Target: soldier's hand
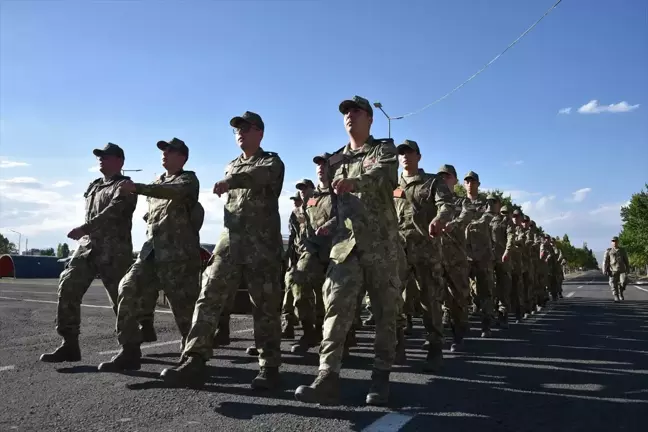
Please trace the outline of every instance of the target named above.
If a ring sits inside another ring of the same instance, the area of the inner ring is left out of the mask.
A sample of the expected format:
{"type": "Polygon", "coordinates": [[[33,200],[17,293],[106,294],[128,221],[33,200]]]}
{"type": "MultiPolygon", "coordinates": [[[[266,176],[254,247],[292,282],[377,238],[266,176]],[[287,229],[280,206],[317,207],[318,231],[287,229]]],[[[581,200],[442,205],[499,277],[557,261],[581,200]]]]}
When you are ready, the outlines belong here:
{"type": "Polygon", "coordinates": [[[213,188],[213,193],[218,195],[219,197],[223,194],[228,192],[229,188],[228,183],[224,181],[220,181],[216,183],[215,184],[213,188]]]}
{"type": "Polygon", "coordinates": [[[445,225],[442,221],[434,219],[429,225],[429,236],[432,237],[436,237],[442,234],[445,225]]]}
{"type": "Polygon", "coordinates": [[[124,193],[125,194],[130,194],[135,193],[136,190],[135,185],[131,180],[128,180],[123,182],[120,186],[120,192],[124,193]]]}
{"type": "Polygon", "coordinates": [[[67,237],[72,239],[74,240],[78,240],[84,236],[85,234],[84,230],[80,227],[79,227],[72,229],[67,235],[67,237]]]}
{"type": "Polygon", "coordinates": [[[355,189],[355,183],[350,179],[338,179],[332,182],[332,186],[335,191],[337,195],[349,192],[353,192],[355,189]]]}
{"type": "Polygon", "coordinates": [[[444,232],[448,233],[452,231],[453,230],[455,225],[453,220],[452,222],[447,223],[445,227],[444,228],[444,232]]]}
{"type": "Polygon", "coordinates": [[[502,263],[504,263],[508,261],[509,259],[509,253],[508,251],[504,253],[502,257],[502,263]]]}
{"type": "Polygon", "coordinates": [[[329,231],[327,228],[323,227],[319,227],[315,232],[316,236],[327,236],[329,235],[329,231]]]}

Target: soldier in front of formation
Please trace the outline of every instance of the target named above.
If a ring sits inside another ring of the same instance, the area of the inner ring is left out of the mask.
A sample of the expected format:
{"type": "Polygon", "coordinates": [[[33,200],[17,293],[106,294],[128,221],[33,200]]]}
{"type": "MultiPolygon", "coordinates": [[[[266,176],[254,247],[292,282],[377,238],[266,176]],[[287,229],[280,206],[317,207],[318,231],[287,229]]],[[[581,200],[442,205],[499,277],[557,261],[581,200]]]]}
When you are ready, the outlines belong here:
{"type": "Polygon", "coordinates": [[[627,280],[627,274],[630,268],[628,256],[626,251],[623,247],[619,246],[619,240],[616,236],[611,239],[611,247],[606,250],[604,257],[603,272],[609,279],[609,283],[615,302],[625,300],[624,296],[627,280]]]}

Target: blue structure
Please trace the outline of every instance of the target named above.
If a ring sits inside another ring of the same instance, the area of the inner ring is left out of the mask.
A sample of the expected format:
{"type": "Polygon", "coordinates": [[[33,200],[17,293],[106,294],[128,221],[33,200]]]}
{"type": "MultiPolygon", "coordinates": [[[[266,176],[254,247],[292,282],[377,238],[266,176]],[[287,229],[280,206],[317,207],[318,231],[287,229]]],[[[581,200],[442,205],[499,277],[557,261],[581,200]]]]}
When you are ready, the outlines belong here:
{"type": "Polygon", "coordinates": [[[65,266],[66,262],[59,262],[59,258],[55,257],[45,256],[11,255],[2,255],[0,258],[0,277],[27,278],[58,278],[65,266]]]}

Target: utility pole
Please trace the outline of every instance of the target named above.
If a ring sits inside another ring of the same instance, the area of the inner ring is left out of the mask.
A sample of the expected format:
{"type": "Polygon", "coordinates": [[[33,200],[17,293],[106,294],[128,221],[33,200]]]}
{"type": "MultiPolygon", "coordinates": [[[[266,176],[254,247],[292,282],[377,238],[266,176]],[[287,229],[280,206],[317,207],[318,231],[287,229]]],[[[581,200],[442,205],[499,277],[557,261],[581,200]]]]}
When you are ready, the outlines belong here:
{"type": "Polygon", "coordinates": [[[22,241],[21,243],[22,238],[22,234],[21,233],[16,231],[12,229],[9,230],[19,235],[18,250],[18,255],[20,255],[21,247],[22,241]]]}
{"type": "Polygon", "coordinates": [[[382,105],[379,101],[375,101],[373,105],[377,108],[384,114],[388,121],[388,138],[391,138],[391,122],[392,118],[383,110],[382,105]]]}
{"type": "Polygon", "coordinates": [[[143,169],[138,169],[128,170],[122,169],[122,174],[123,176],[125,172],[141,172],[142,170],[143,169]]]}

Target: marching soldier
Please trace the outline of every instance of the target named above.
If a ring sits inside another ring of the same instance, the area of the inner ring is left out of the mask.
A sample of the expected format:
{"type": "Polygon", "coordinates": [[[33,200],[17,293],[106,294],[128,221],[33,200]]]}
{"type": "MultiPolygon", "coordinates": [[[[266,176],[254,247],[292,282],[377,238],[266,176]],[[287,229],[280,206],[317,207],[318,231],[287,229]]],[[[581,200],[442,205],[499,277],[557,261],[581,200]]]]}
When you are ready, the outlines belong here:
{"type": "Polygon", "coordinates": [[[628,257],[626,250],[618,245],[619,240],[616,236],[612,238],[611,247],[606,250],[604,257],[604,274],[609,277],[609,282],[615,302],[619,302],[620,300],[624,300],[624,292],[627,281],[627,273],[630,268],[628,257]]]}

